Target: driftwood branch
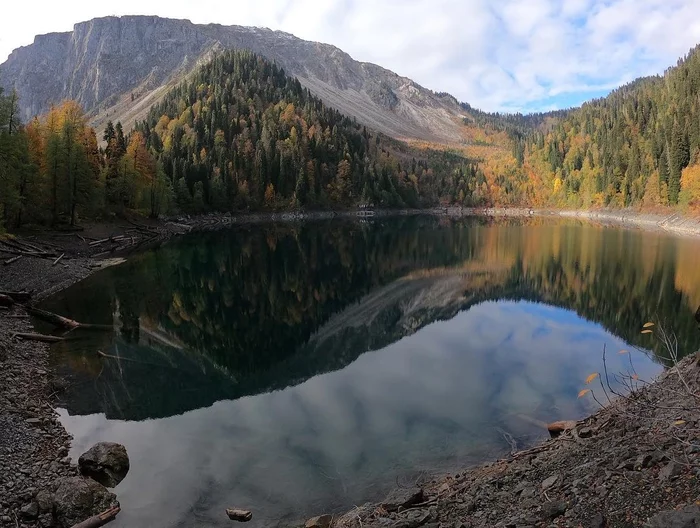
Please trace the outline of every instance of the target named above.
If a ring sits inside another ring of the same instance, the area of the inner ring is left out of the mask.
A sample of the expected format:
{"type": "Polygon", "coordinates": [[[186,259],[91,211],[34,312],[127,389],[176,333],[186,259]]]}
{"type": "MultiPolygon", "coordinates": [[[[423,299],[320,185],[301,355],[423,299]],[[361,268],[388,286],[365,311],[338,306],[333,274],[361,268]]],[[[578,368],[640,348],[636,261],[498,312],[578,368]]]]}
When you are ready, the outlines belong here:
{"type": "Polygon", "coordinates": [[[27,251],[14,249],[2,248],[2,252],[20,256],[24,256],[42,258],[55,258],[57,254],[49,252],[41,252],[27,251]]]}
{"type": "Polygon", "coordinates": [[[98,528],[110,522],[115,519],[116,515],[120,512],[120,507],[119,506],[108,509],[104,512],[99,514],[79,523],[74,525],[72,528],[98,528]]]}
{"type": "Polygon", "coordinates": [[[8,259],[4,261],[4,265],[6,266],[11,264],[23,258],[23,255],[19,255],[8,259]]]}
{"type": "Polygon", "coordinates": [[[56,266],[61,260],[65,255],[65,253],[62,253],[52,264],[52,266],[56,266]]]}
{"type": "Polygon", "coordinates": [[[76,321],[35,307],[27,306],[26,309],[28,313],[40,319],[62,328],[69,329],[79,328],[80,324],[76,321]]]}
{"type": "Polygon", "coordinates": [[[251,511],[233,508],[229,508],[225,510],[227,515],[231,520],[242,522],[249,522],[252,518],[252,513],[251,511]]]}
{"type": "Polygon", "coordinates": [[[27,312],[37,318],[52,324],[58,327],[69,330],[78,329],[109,330],[113,328],[111,325],[107,325],[86,323],[82,323],[59,315],[54,313],[31,306],[26,307],[27,312]]]}
{"type": "Polygon", "coordinates": [[[65,338],[56,336],[42,334],[28,333],[13,333],[12,336],[18,338],[25,340],[37,341],[41,342],[52,343],[60,342],[65,340],[65,338]]]}

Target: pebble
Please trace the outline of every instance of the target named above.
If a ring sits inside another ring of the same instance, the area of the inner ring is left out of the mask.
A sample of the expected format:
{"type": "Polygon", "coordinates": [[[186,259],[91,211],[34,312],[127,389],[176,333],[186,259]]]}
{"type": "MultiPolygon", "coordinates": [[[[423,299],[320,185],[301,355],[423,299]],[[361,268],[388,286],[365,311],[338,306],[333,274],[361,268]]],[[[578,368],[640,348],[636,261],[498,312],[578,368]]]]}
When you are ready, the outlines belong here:
{"type": "Polygon", "coordinates": [[[543,490],[546,490],[553,487],[557,482],[559,479],[559,475],[552,475],[543,481],[541,486],[543,490]]]}

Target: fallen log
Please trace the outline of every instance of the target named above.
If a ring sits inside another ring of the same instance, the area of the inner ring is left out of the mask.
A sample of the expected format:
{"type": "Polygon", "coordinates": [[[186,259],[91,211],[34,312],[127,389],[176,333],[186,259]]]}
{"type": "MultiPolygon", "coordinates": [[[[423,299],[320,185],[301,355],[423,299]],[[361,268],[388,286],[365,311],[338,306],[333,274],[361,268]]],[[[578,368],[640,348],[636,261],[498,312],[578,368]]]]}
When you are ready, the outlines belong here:
{"type": "Polygon", "coordinates": [[[85,329],[108,330],[114,329],[112,325],[108,325],[87,323],[82,323],[45,310],[30,306],[26,306],[26,311],[37,318],[52,324],[58,327],[69,330],[78,329],[85,329]]]}
{"type": "Polygon", "coordinates": [[[13,257],[4,261],[4,265],[6,266],[11,264],[23,258],[23,255],[20,255],[13,257]]]}
{"type": "Polygon", "coordinates": [[[252,513],[251,511],[234,508],[229,508],[225,510],[227,515],[231,520],[242,522],[249,522],[252,518],[252,513]]]}
{"type": "Polygon", "coordinates": [[[120,512],[120,507],[116,506],[106,511],[95,516],[91,517],[86,520],[72,526],[72,528],[98,528],[110,522],[115,519],[116,515],[120,512]]]}
{"type": "Polygon", "coordinates": [[[61,337],[42,334],[28,333],[13,333],[12,336],[18,338],[25,340],[44,342],[49,343],[53,343],[60,342],[65,340],[65,338],[61,337]]]}
{"type": "Polygon", "coordinates": [[[118,242],[127,238],[125,235],[112,235],[112,236],[105,238],[93,241],[89,243],[89,246],[94,247],[101,245],[105,243],[109,242],[113,243],[118,242]]]}
{"type": "Polygon", "coordinates": [[[40,319],[62,328],[69,329],[79,328],[80,324],[76,321],[35,307],[27,306],[26,311],[30,314],[40,319]]]}
{"type": "Polygon", "coordinates": [[[15,301],[12,297],[6,295],[0,294],[0,305],[5,306],[10,306],[14,305],[15,301]]]}
{"type": "Polygon", "coordinates": [[[52,267],[56,265],[65,255],[65,253],[63,253],[52,263],[52,267]]]}
{"type": "Polygon", "coordinates": [[[45,248],[41,248],[28,242],[24,240],[15,240],[14,242],[19,249],[30,251],[42,252],[46,251],[45,248]]]}

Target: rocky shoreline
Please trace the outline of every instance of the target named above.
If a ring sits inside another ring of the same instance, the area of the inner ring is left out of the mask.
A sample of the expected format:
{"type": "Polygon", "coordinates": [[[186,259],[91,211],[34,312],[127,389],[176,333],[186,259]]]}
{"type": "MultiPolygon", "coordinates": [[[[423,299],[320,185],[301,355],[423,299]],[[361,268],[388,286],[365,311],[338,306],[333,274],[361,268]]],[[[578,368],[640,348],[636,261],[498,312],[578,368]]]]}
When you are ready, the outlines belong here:
{"type": "Polygon", "coordinates": [[[560,436],[528,450],[515,453],[505,459],[441,477],[413,488],[397,490],[380,503],[364,505],[330,521],[332,526],[348,528],[392,527],[399,528],[438,527],[471,528],[579,527],[590,528],[644,527],[655,528],[689,528],[700,525],[700,366],[695,354],[628,397],[621,397],[589,418],[572,424],[572,428],[560,436]]]}
{"type": "Polygon", "coordinates": [[[67,457],[71,438],[60,423],[51,405],[52,394],[61,390],[60,381],[53,378],[49,372],[48,365],[49,346],[45,344],[26,341],[15,341],[10,337],[13,332],[33,332],[31,321],[22,317],[23,311],[13,309],[0,311],[0,415],[0,526],[53,526],[52,512],[35,510],[31,505],[34,499],[42,492],[52,488],[55,482],[62,477],[76,476],[78,472],[67,457]]]}
{"type": "MultiPolygon", "coordinates": [[[[314,520],[321,525],[364,528],[372,526],[414,528],[421,526],[480,527],[573,526],[595,527],[660,526],[696,526],[651,520],[659,511],[672,510],[700,499],[700,396],[700,368],[689,358],[680,366],[686,381],[669,371],[634,397],[615,402],[556,439],[504,460],[426,482],[417,490],[398,490],[388,502],[366,505],[337,518],[324,517],[314,520]]],[[[58,479],[78,476],[78,468],[67,456],[71,438],[58,420],[51,401],[62,389],[62,381],[53,377],[48,366],[49,348],[46,344],[13,339],[15,332],[33,332],[33,325],[20,305],[0,307],[0,527],[56,526],[44,496],[55,491],[58,479]]],[[[57,264],[53,259],[27,258],[0,267],[0,290],[33,291],[33,301],[48,296],[82,279],[101,267],[116,263],[130,225],[103,225],[73,234],[55,233],[27,237],[31,243],[64,255],[57,264]]],[[[604,212],[573,213],[516,209],[465,210],[441,209],[428,211],[384,211],[372,216],[351,211],[340,213],[285,213],[232,216],[213,215],[178,219],[149,227],[158,234],[148,239],[156,243],[188,231],[270,221],[287,221],[417,214],[509,216],[573,216],[602,223],[668,230],[687,235],[700,235],[700,222],[692,219],[604,212]]],[[[676,514],[700,524],[700,508],[692,505],[690,510],[676,514]]],[[[0,246],[0,261],[10,260],[16,254],[3,252],[0,246]]]]}
{"type": "MultiPolygon", "coordinates": [[[[485,209],[462,209],[457,212],[458,216],[481,215],[496,217],[556,217],[577,219],[605,226],[612,226],[646,230],[651,231],[663,231],[683,236],[700,237],[700,218],[685,216],[673,211],[666,211],[662,213],[648,213],[632,210],[610,210],[604,209],[582,210],[532,209],[516,208],[487,208],[485,209]]],[[[454,214],[451,209],[447,214],[454,214]]]]}
{"type": "Polygon", "coordinates": [[[369,220],[394,216],[432,215],[460,218],[473,216],[495,218],[561,218],[576,219],[599,225],[667,232],[683,236],[700,237],[700,218],[682,215],[671,210],[649,213],[632,210],[616,210],[600,209],[582,210],[536,209],[517,207],[494,207],[484,208],[462,207],[441,207],[429,209],[416,209],[317,211],[269,212],[231,215],[209,214],[188,218],[177,218],[177,225],[186,225],[195,230],[207,230],[230,226],[274,222],[341,219],[369,220]]]}
{"type": "MultiPolygon", "coordinates": [[[[0,527],[48,527],[64,525],[69,516],[57,517],[52,497],[64,478],[80,478],[77,465],[68,456],[71,438],[60,422],[52,404],[57,396],[65,387],[63,380],[55,378],[49,367],[49,344],[17,339],[14,334],[36,332],[33,325],[21,302],[9,305],[0,302],[0,527]]],[[[33,236],[29,234],[9,241],[19,247],[0,244],[0,292],[31,292],[31,303],[40,300],[77,282],[97,270],[122,261],[117,251],[121,238],[128,235],[129,224],[97,225],[76,233],[48,233],[33,236]],[[39,258],[17,247],[30,248],[57,254],[57,258],[39,258]],[[26,253],[21,259],[13,260],[19,253],[26,253]],[[106,239],[103,243],[93,244],[106,239]]],[[[156,226],[151,241],[159,242],[183,231],[181,227],[156,226]]],[[[94,514],[109,501],[110,494],[96,500],[90,514],[94,514]]],[[[83,490],[95,499],[102,490],[87,487],[83,490]]]]}

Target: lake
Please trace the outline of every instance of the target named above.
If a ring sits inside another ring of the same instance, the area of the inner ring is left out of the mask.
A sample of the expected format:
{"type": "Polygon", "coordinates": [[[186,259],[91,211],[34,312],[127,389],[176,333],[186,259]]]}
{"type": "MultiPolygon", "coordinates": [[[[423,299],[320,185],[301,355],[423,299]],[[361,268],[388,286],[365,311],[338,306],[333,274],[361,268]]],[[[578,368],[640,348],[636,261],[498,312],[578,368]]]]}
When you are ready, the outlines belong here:
{"type": "Polygon", "coordinates": [[[97,273],[46,301],[43,307],[81,321],[111,325],[112,331],[75,333],[75,339],[54,345],[51,362],[70,383],[59,404],[62,422],[74,437],[73,458],[100,440],[124,443],[131,458],[131,472],[115,490],[124,509],[112,526],[230,526],[223,509],[237,506],[254,511],[252,526],[286,525],[316,514],[340,512],[381,496],[390,488],[506,455],[514,447],[523,448],[547,436],[542,423],[582,417],[598,408],[590,393],[578,399],[580,389],[589,388],[605,404],[605,395],[597,381],[585,386],[587,375],[603,371],[603,349],[613,388],[624,390],[613,376],[631,372],[648,381],[663,369],[664,349],[641,328],[648,321],[660,322],[678,335],[681,351],[696,351],[700,334],[692,317],[700,301],[700,241],[662,234],[543,219],[458,219],[416,216],[366,222],[336,221],[242,226],[223,231],[191,234],[97,273]]]}

